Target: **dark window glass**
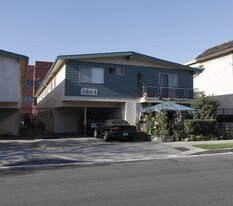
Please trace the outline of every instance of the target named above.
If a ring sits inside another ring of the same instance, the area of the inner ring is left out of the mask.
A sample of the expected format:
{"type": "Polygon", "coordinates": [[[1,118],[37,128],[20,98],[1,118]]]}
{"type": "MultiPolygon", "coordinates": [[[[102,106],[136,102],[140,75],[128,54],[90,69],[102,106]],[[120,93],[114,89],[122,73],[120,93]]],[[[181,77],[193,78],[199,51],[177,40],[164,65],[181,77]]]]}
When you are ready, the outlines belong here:
{"type": "Polygon", "coordinates": [[[25,97],[24,95],[23,102],[26,103],[32,103],[33,101],[33,97],[31,96],[26,95],[25,97]]]}
{"type": "Polygon", "coordinates": [[[29,80],[27,80],[26,85],[27,88],[33,88],[33,81],[29,80]]]}

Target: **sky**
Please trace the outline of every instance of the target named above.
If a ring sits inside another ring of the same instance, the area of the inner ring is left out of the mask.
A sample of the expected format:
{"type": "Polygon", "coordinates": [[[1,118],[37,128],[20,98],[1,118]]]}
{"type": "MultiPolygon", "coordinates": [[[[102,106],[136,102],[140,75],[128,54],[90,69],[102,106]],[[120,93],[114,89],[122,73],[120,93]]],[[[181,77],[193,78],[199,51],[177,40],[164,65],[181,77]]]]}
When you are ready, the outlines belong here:
{"type": "Polygon", "coordinates": [[[193,60],[200,54],[208,48],[233,40],[233,0],[0,0],[0,49],[28,56],[30,64],[35,64],[35,61],[53,61],[60,55],[86,54],[93,53],[132,51],[162,59],[182,64],[193,60]]]}

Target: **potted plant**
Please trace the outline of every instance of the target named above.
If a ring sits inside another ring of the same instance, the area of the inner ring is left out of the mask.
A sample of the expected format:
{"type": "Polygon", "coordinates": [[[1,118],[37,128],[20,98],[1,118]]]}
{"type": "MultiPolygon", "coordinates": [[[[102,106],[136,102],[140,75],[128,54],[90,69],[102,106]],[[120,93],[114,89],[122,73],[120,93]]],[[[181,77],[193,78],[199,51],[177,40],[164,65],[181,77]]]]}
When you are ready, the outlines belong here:
{"type": "Polygon", "coordinates": [[[184,139],[185,139],[185,135],[184,131],[180,130],[175,130],[174,133],[174,140],[176,141],[180,141],[184,139]]]}

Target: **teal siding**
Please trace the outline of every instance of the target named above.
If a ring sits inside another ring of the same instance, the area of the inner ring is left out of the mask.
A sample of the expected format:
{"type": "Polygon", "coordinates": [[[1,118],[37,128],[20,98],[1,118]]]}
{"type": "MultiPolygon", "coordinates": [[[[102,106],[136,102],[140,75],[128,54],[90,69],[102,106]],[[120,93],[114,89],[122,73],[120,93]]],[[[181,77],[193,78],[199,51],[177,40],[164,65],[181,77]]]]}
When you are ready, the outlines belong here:
{"type": "Polygon", "coordinates": [[[192,72],[186,71],[181,71],[169,69],[135,66],[121,65],[107,64],[88,62],[68,61],[66,69],[65,92],[65,96],[80,96],[81,88],[91,88],[98,89],[98,97],[130,97],[134,98],[139,97],[142,91],[142,85],[159,85],[159,73],[170,73],[178,75],[178,87],[185,88],[193,88],[193,79],[192,72]],[[79,83],[79,66],[84,66],[97,67],[104,68],[104,84],[95,84],[79,83]],[[117,67],[124,68],[124,76],[112,75],[108,74],[108,67],[117,67]],[[141,76],[140,81],[138,76],[141,76]]]}

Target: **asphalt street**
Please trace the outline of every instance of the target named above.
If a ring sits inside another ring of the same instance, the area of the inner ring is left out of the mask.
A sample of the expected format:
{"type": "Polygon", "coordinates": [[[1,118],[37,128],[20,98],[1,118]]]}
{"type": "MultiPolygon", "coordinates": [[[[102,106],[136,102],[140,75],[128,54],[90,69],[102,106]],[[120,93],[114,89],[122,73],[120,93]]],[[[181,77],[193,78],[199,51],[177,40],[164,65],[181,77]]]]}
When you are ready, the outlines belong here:
{"type": "Polygon", "coordinates": [[[76,167],[64,167],[45,169],[38,168],[5,170],[0,171],[0,206],[21,206],[30,205],[39,206],[44,205],[69,206],[73,205],[104,206],[114,205],[142,206],[160,205],[183,206],[217,206],[221,205],[228,206],[232,205],[233,199],[232,193],[233,181],[233,176],[232,153],[227,154],[206,156],[194,156],[179,158],[172,158],[111,164],[76,167]]]}

